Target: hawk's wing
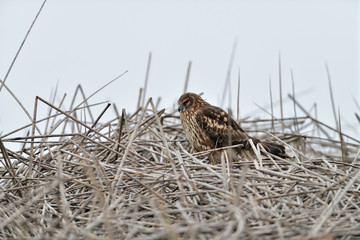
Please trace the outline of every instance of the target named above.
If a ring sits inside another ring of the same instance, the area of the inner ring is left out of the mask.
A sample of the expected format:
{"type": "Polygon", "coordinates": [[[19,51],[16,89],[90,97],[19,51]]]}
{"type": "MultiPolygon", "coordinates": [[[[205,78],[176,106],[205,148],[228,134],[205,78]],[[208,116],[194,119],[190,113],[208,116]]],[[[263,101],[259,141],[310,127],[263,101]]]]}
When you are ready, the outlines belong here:
{"type": "Polygon", "coordinates": [[[196,119],[197,123],[201,129],[205,132],[214,143],[216,147],[221,147],[243,143],[249,139],[249,137],[244,131],[225,111],[218,107],[213,106],[205,106],[201,108],[196,111],[196,119]]]}

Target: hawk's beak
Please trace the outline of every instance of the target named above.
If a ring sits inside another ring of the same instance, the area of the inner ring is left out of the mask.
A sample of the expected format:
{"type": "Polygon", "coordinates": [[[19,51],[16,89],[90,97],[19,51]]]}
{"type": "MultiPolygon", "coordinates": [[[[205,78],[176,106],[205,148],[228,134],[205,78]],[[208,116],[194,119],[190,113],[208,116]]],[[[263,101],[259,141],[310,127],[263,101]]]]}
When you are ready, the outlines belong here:
{"type": "Polygon", "coordinates": [[[178,109],[179,112],[184,109],[184,106],[181,104],[179,104],[178,109]]]}

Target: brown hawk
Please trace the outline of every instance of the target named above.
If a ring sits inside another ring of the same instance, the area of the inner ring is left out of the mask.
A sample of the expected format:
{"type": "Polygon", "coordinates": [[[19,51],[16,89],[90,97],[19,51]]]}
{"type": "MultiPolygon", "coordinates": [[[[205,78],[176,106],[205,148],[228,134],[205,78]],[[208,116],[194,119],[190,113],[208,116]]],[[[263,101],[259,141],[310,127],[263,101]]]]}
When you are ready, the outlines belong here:
{"type": "MultiPolygon", "coordinates": [[[[255,138],[248,136],[244,131],[223,109],[211,105],[202,99],[199,95],[192,93],[185,93],[178,99],[178,110],[180,113],[180,117],[186,136],[193,148],[196,152],[234,145],[242,144],[242,146],[236,149],[240,155],[245,156],[253,155],[253,151],[249,140],[251,140],[257,148],[259,143],[268,153],[284,158],[287,157],[284,146],[275,143],[263,142],[255,138]]],[[[220,153],[215,151],[210,155],[212,162],[216,163],[220,162],[220,153]]]]}

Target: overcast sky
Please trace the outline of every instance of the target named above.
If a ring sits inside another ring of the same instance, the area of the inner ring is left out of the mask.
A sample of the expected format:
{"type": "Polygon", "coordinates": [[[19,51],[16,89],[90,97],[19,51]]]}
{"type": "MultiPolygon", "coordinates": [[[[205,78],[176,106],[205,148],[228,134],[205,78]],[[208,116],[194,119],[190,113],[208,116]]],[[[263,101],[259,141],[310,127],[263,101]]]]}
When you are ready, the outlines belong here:
{"type": "MultiPolygon", "coordinates": [[[[115,103],[119,109],[126,108],[128,112],[135,111],[139,89],[144,83],[148,54],[152,51],[152,58],[147,97],[162,98],[160,106],[170,110],[176,103],[183,90],[188,62],[193,61],[188,90],[197,93],[204,92],[203,97],[214,105],[220,105],[232,48],[237,43],[230,80],[231,84],[232,107],[236,106],[237,79],[239,68],[241,82],[240,105],[241,117],[262,115],[254,103],[264,106],[269,104],[269,80],[271,76],[274,101],[278,100],[278,64],[280,52],[282,64],[283,94],[285,98],[292,90],[290,68],[293,72],[296,94],[301,103],[309,110],[316,101],[320,120],[335,126],[331,109],[325,62],[329,66],[334,92],[335,104],[340,110],[344,124],[353,124],[348,130],[353,136],[359,127],[355,120],[354,113],[359,112],[354,101],[360,102],[358,33],[359,33],[358,2],[354,0],[321,0],[315,1],[297,0],[271,1],[267,0],[237,1],[99,1],[91,0],[63,1],[48,0],[5,83],[12,90],[32,115],[35,95],[49,100],[58,82],[58,104],[63,94],[68,94],[65,106],[69,106],[77,84],[81,84],[88,95],[93,92],[121,73],[128,71],[123,77],[95,96],[91,102],[109,101],[115,103]]],[[[28,29],[43,1],[0,0],[0,78],[3,79],[28,29]]],[[[31,122],[7,91],[3,88],[0,93],[0,131],[4,134],[31,122]]],[[[288,107],[284,116],[293,116],[292,107],[288,107]]],[[[276,108],[275,116],[280,116],[280,109],[276,108]]],[[[225,102],[222,107],[228,107],[230,102],[225,102]]]]}

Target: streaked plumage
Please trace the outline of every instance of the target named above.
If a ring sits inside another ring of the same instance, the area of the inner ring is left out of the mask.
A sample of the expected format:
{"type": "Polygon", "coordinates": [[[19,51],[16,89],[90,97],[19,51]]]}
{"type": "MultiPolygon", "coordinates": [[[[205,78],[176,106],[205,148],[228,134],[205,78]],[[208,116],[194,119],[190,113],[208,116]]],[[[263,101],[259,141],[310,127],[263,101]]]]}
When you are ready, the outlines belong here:
{"type": "MultiPolygon", "coordinates": [[[[255,138],[248,136],[244,131],[223,109],[211,105],[202,99],[199,95],[192,93],[185,93],[178,99],[180,117],[186,136],[196,152],[234,145],[241,144],[244,146],[237,149],[239,154],[244,155],[244,153],[253,152],[249,140],[250,138],[256,146],[261,143],[265,150],[270,153],[282,157],[286,157],[285,148],[281,145],[275,143],[263,142],[255,138]]],[[[220,156],[219,152],[214,152],[211,156],[214,162],[216,163],[220,161],[220,156]]]]}

